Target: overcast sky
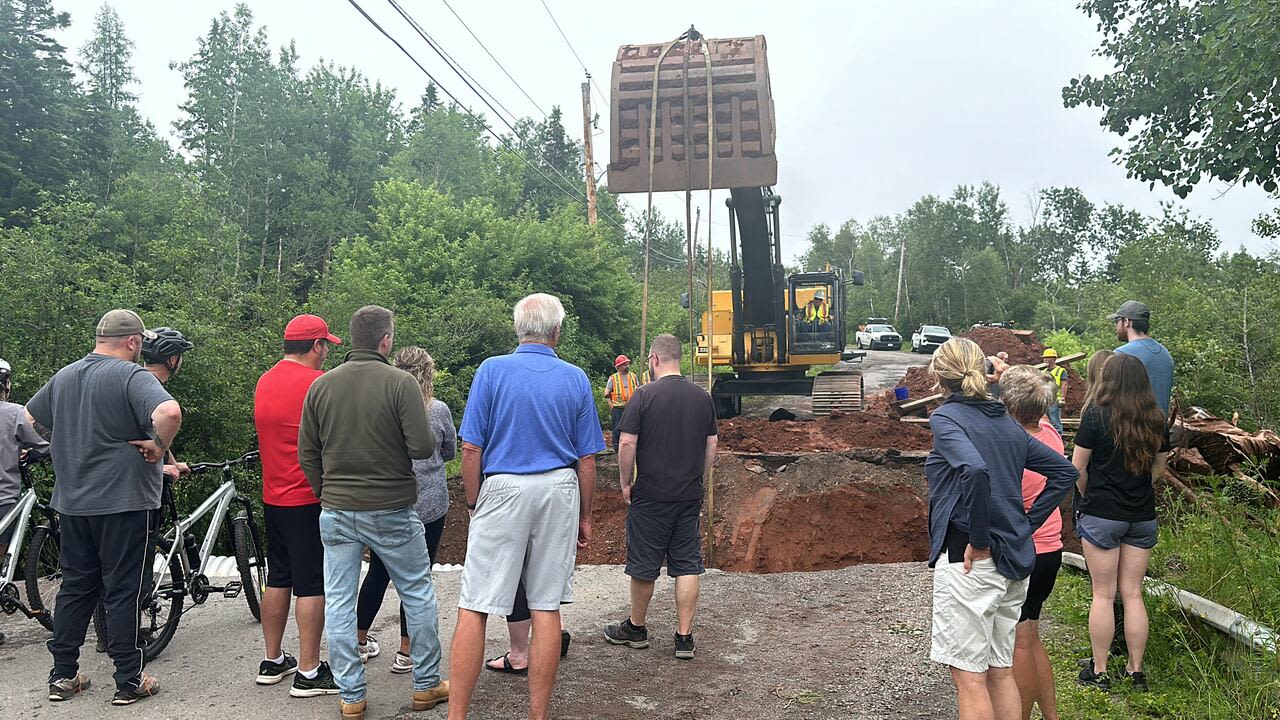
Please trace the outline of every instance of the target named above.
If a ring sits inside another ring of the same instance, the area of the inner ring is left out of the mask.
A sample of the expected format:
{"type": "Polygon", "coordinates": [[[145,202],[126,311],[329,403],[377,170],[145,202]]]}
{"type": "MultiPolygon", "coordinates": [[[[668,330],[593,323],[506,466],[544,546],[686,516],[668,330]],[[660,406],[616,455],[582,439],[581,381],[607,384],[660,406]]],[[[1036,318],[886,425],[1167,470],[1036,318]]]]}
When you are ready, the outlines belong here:
{"type": "MultiPolygon", "coordinates": [[[[620,44],[670,41],[692,24],[711,38],[765,34],[777,119],[778,193],[783,196],[784,255],[798,255],[811,226],[898,213],[925,194],[947,195],[957,185],[990,181],[999,185],[1016,223],[1029,219],[1029,197],[1041,187],[1077,185],[1093,203],[1115,202],[1154,214],[1162,201],[1177,200],[1169,191],[1127,179],[1107,154],[1118,140],[1098,126],[1098,110],[1063,108],[1060,89],[1073,75],[1107,69],[1092,53],[1099,40],[1093,22],[1066,0],[978,1],[911,0],[822,2],[762,0],[649,0],[629,3],[574,0],[546,1],[602,90],[607,94],[611,65],[620,44]]],[[[570,135],[581,138],[581,68],[539,0],[449,0],[455,10],[543,109],[562,106],[570,135]]],[[[248,3],[276,46],[295,40],[304,68],[322,59],[354,67],[396,89],[406,110],[416,104],[427,78],[343,0],[253,0],[248,3]]],[[[168,137],[185,94],[180,73],[169,65],[190,58],[214,15],[233,3],[209,0],[163,3],[152,0],[115,0],[114,4],[134,42],[141,111],[168,137]]],[[[542,117],[449,12],[443,0],[399,0],[436,40],[511,111],[542,117]]],[[[1260,190],[1204,184],[1183,204],[1218,227],[1225,246],[1269,253],[1277,247],[1250,232],[1251,219],[1280,205],[1260,190]]],[[[383,0],[357,0],[463,102],[479,108],[479,102],[383,0]]],[[[54,0],[55,8],[71,12],[72,26],[61,38],[74,53],[87,41],[100,0],[54,0]]],[[[601,169],[608,163],[608,112],[592,93],[601,119],[595,154],[601,169]]],[[[722,191],[715,199],[713,234],[722,242],[727,233],[722,191]]],[[[669,194],[660,204],[665,214],[683,220],[683,201],[669,194]]],[[[627,198],[635,209],[644,205],[643,193],[627,198]]]]}

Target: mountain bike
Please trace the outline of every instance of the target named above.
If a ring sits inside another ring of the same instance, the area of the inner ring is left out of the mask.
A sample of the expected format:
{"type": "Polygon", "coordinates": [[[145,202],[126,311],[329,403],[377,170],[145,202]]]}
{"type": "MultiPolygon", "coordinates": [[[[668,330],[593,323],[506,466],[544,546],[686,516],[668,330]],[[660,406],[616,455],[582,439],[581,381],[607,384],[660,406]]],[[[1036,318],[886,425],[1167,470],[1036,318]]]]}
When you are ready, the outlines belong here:
{"type": "MultiPolygon", "coordinates": [[[[249,498],[239,493],[235,485],[233,468],[256,461],[259,453],[253,451],[233,460],[191,465],[192,475],[220,471],[225,481],[186,518],[179,516],[173,494],[173,482],[167,475],[164,479],[159,525],[152,532],[153,562],[141,588],[139,634],[146,661],[151,661],[165,649],[175,634],[187,597],[195,605],[201,605],[214,593],[221,593],[224,598],[233,598],[243,593],[254,619],[260,621],[260,596],[265,591],[266,567],[262,539],[249,498]],[[205,572],[215,543],[228,517],[227,528],[240,580],[232,580],[221,586],[213,585],[205,572]],[[203,540],[199,545],[192,529],[205,515],[211,515],[203,540]]],[[[105,622],[96,617],[101,641],[105,641],[105,622]]]]}
{"type": "Polygon", "coordinates": [[[53,609],[62,577],[58,562],[58,523],[56,513],[38,497],[30,470],[36,465],[49,461],[48,454],[31,452],[19,464],[22,487],[26,488],[15,507],[0,520],[0,532],[8,528],[14,530],[6,555],[0,559],[0,610],[7,614],[21,613],[40,622],[46,629],[52,630],[53,609]],[[31,550],[27,556],[23,575],[27,592],[28,606],[24,606],[20,600],[18,587],[14,580],[30,519],[38,513],[40,522],[31,533],[31,550]]]}

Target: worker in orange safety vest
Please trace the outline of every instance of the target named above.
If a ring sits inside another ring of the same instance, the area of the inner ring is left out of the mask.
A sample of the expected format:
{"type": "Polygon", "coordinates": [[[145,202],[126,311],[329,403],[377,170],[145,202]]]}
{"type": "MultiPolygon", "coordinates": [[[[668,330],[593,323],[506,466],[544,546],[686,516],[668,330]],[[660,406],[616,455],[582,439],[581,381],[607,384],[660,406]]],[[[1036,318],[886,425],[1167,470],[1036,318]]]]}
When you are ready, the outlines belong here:
{"type": "Polygon", "coordinates": [[[630,361],[626,355],[619,355],[615,360],[615,372],[606,383],[604,394],[610,403],[613,447],[617,448],[620,434],[617,427],[626,406],[639,385],[635,374],[629,371],[630,361]]]}

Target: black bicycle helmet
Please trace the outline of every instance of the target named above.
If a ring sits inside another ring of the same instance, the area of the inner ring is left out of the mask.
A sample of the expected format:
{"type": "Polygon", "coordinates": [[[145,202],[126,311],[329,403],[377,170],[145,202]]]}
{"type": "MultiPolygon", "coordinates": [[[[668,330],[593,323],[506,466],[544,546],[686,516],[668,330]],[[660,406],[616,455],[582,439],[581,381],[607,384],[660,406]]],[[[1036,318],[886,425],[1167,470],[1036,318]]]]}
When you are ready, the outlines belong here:
{"type": "Polygon", "coordinates": [[[153,330],[154,338],[144,338],[142,349],[143,360],[148,364],[156,364],[165,362],[172,357],[179,356],[194,349],[194,344],[188,340],[177,330],[167,327],[160,327],[153,330]]]}

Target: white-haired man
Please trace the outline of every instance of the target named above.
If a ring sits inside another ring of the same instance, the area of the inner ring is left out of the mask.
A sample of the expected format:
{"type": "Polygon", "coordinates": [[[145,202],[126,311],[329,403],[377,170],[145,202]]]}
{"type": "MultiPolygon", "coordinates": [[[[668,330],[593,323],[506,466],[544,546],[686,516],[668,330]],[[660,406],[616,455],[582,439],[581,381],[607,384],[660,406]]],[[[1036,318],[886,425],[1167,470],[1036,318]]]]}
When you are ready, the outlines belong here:
{"type": "Polygon", "coordinates": [[[462,473],[468,508],[472,513],[450,662],[452,678],[449,718],[465,718],[483,660],[485,625],[489,614],[511,614],[517,587],[523,576],[533,627],[529,662],[530,720],[546,719],[560,655],[560,604],[572,600],[571,583],[577,549],[586,545],[591,535],[591,507],[596,475],[594,455],[605,448],[589,380],[583,370],[558,358],[555,353],[565,312],[559,299],[548,294],[532,294],[515,305],[514,324],[520,344],[512,354],[485,359],[474,376],[460,431],[463,451],[462,473]]]}

